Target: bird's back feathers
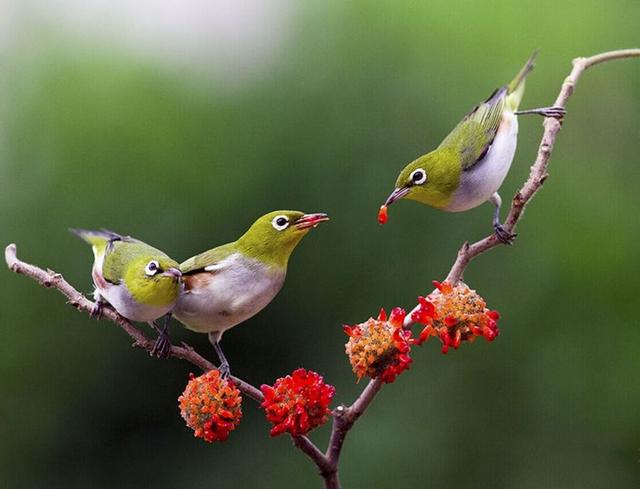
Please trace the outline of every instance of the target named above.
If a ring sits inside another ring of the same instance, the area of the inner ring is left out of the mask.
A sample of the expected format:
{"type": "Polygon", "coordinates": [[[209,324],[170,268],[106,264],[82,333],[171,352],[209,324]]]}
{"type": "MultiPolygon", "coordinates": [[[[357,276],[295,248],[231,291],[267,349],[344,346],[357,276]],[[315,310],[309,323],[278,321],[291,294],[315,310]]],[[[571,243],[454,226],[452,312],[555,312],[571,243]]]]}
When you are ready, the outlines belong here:
{"type": "Polygon", "coordinates": [[[438,149],[454,149],[460,156],[462,169],[467,170],[483,159],[494,140],[503,118],[504,110],[516,111],[523,96],[526,76],[532,71],[537,54],[536,50],[516,76],[509,84],[495,90],[486,101],[472,109],[444,140],[440,145],[438,149]]]}
{"type": "Polygon", "coordinates": [[[207,267],[213,266],[228,257],[232,254],[237,251],[235,242],[222,245],[192,257],[183,262],[180,266],[183,275],[196,273],[202,271],[207,267]]]}

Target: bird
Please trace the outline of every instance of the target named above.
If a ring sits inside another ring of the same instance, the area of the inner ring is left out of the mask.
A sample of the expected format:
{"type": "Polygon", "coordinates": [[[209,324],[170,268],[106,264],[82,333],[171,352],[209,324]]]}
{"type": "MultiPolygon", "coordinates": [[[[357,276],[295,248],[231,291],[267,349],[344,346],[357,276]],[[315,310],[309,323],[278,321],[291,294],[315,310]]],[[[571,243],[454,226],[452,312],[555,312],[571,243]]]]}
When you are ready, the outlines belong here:
{"type": "Polygon", "coordinates": [[[230,367],[220,345],[220,341],[224,332],[254,316],[272,301],[284,284],[290,256],[303,237],[313,228],[330,219],[325,213],[306,214],[299,211],[279,210],[268,213],[257,219],[243,235],[235,241],[217,247],[187,259],[180,266],[183,276],[184,288],[173,311],[173,316],[188,329],[196,332],[207,333],[220,362],[219,369],[223,376],[229,377],[230,367]]]}
{"type": "Polygon", "coordinates": [[[95,304],[91,312],[92,317],[101,317],[105,303],[109,304],[122,316],[131,321],[147,322],[160,334],[151,351],[152,355],[162,358],[168,357],[171,346],[168,335],[168,325],[170,314],[183,288],[182,277],[178,262],[172,259],[163,252],[139,240],[107,230],[98,231],[73,228],[69,230],[92,246],[94,257],[92,277],[95,288],[94,294],[95,304]],[[165,318],[163,330],[159,328],[154,322],[161,317],[165,318]]]}
{"type": "Polygon", "coordinates": [[[509,170],[516,151],[518,128],[517,115],[537,114],[547,117],[562,118],[565,114],[564,108],[556,106],[517,111],[524,93],[526,78],[533,69],[538,52],[536,50],[510,83],[497,89],[482,103],[472,109],[441,143],[436,149],[415,159],[402,170],[397,178],[394,189],[379,210],[378,221],[383,225],[387,220],[387,207],[400,199],[409,199],[449,212],[465,211],[476,207],[487,201],[494,204],[493,227],[496,237],[505,244],[511,244],[516,236],[505,228],[500,219],[501,198],[498,192],[509,170]]]}

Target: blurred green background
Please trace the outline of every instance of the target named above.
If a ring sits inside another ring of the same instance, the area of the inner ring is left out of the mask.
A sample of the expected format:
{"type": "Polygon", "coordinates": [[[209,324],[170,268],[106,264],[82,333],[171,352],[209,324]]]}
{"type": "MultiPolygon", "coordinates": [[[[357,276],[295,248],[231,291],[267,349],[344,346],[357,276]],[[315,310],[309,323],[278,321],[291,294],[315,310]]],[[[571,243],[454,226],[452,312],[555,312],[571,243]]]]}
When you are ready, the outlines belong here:
{"type": "MultiPolygon", "coordinates": [[[[445,214],[407,201],[391,208],[389,224],[381,229],[374,215],[404,164],[437,144],[465,113],[515,74],[534,48],[542,48],[537,67],[528,82],[523,108],[552,104],[574,56],[637,45],[640,10],[637,0],[597,1],[403,2],[258,0],[254,1],[5,1],[0,28],[0,242],[17,242],[21,258],[59,271],[82,291],[90,291],[91,252],[67,227],[106,227],[141,238],[180,259],[236,238],[259,215],[278,208],[328,212],[333,220],[307,237],[293,256],[285,288],[267,310],[225,335],[224,347],[235,374],[259,386],[302,365],[320,372],[337,387],[336,403],[350,403],[359,392],[344,353],[342,324],[363,321],[382,307],[413,306],[416,296],[430,291],[430,280],[444,278],[461,243],[488,233],[491,215],[489,204],[463,214],[445,214]]],[[[470,265],[465,279],[502,313],[501,336],[492,345],[482,341],[442,356],[435,341],[415,351],[412,369],[385,389],[346,441],[341,468],[343,487],[518,488],[637,488],[640,484],[640,330],[637,317],[640,226],[637,197],[640,108],[640,60],[624,60],[597,67],[585,74],[573,98],[551,162],[551,178],[523,217],[515,247],[496,249],[470,265]]],[[[158,361],[130,348],[130,339],[112,323],[94,321],[70,308],[59,295],[5,270],[1,272],[0,415],[0,486],[68,488],[209,487],[321,487],[314,468],[284,437],[269,439],[267,423],[254,403],[246,400],[244,421],[225,444],[209,445],[193,437],[178,414],[177,401],[192,368],[179,360],[158,361]]],[[[521,119],[519,149],[501,195],[508,200],[528,174],[541,134],[541,118],[521,119]]],[[[186,340],[213,359],[206,337],[173,327],[173,340],[186,340]]],[[[312,435],[324,447],[327,427],[312,435]]]]}

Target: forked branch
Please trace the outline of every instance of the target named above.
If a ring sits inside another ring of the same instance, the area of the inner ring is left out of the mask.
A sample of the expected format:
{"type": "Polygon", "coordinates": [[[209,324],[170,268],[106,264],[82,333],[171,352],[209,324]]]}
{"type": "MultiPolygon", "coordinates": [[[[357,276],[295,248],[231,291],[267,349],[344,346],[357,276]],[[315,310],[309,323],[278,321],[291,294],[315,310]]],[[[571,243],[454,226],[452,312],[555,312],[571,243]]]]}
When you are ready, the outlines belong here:
{"type": "MultiPolygon", "coordinates": [[[[325,454],[306,436],[292,436],[294,444],[313,461],[323,478],[326,489],[339,489],[338,467],[342,446],[349,431],[373,401],[383,385],[381,379],[377,378],[369,382],[351,406],[339,406],[333,412],[333,426],[328,446],[325,454]]],[[[561,121],[547,117],[543,123],[544,131],[537,155],[528,178],[513,199],[505,224],[507,231],[513,232],[526,207],[548,177],[547,170],[556,139],[562,125],[561,121]]],[[[9,244],[5,251],[5,260],[11,271],[32,278],[45,287],[56,289],[68,299],[68,303],[77,309],[88,313],[92,311],[94,304],[72,286],[58,273],[29,264],[18,259],[15,244],[9,244]]],[[[640,49],[628,49],[602,53],[586,58],[573,59],[573,69],[564,81],[554,106],[565,108],[583,72],[596,64],[623,58],[640,57],[640,49]]],[[[456,259],[445,280],[453,284],[460,281],[467,266],[475,257],[501,244],[493,234],[472,244],[464,243],[458,252],[456,259]]],[[[155,343],[130,322],[109,307],[104,307],[103,316],[120,326],[134,341],[134,346],[150,351],[155,343]]],[[[191,347],[183,342],[182,346],[171,346],[170,356],[185,360],[206,372],[217,367],[199,354],[191,347]]],[[[259,403],[264,399],[261,391],[254,386],[236,377],[231,377],[241,392],[259,403]]],[[[405,328],[411,325],[411,314],[407,314],[405,328]]]]}

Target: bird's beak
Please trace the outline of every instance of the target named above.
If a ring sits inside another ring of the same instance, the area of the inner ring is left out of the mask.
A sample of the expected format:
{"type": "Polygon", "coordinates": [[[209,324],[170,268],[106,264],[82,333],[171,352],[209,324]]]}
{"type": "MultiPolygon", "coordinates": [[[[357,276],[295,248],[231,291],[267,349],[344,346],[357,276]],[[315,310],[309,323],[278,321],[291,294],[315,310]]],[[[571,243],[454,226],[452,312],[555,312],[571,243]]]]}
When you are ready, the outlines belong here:
{"type": "Polygon", "coordinates": [[[166,276],[172,277],[178,280],[182,277],[182,273],[179,269],[175,268],[169,268],[163,272],[163,275],[166,276]]]}
{"type": "Polygon", "coordinates": [[[295,221],[295,226],[298,230],[302,230],[314,227],[316,227],[319,223],[324,222],[329,220],[328,215],[323,213],[315,213],[313,214],[305,214],[295,221]]]}
{"type": "Polygon", "coordinates": [[[407,195],[410,191],[410,187],[404,187],[396,188],[388,197],[384,205],[387,206],[391,205],[391,204],[407,195]]]}

